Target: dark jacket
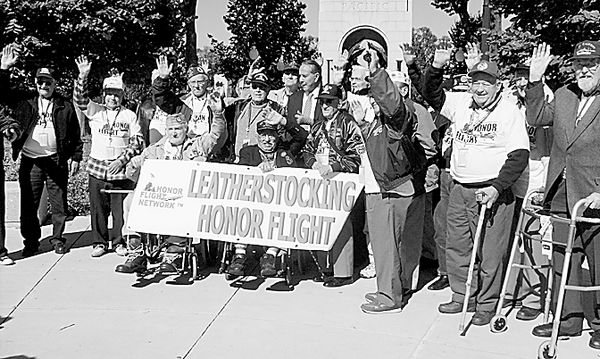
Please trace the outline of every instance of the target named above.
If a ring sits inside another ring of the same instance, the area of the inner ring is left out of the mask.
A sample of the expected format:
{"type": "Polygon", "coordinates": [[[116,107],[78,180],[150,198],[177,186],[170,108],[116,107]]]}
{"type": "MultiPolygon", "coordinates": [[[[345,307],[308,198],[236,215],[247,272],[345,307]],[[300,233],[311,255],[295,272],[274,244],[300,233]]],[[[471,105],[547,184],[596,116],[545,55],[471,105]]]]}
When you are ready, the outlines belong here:
{"type": "MultiPolygon", "coordinates": [[[[260,149],[259,149],[258,145],[252,145],[242,148],[240,152],[239,160],[238,165],[257,166],[263,162],[260,149]]],[[[281,148],[276,150],[275,165],[277,168],[286,167],[295,167],[296,160],[290,151],[281,148]]]]}
{"type": "MultiPolygon", "coordinates": [[[[303,107],[304,91],[300,90],[291,95],[288,100],[287,109],[287,119],[288,123],[297,123],[295,116],[298,113],[302,113],[303,107]]],[[[314,114],[314,123],[320,120],[324,120],[322,113],[321,105],[321,101],[317,100],[316,106],[314,114]]],[[[319,94],[321,91],[319,89],[319,94]]]]}
{"type": "Polygon", "coordinates": [[[332,148],[329,152],[329,162],[334,172],[344,172],[357,173],[360,165],[360,156],[365,150],[364,143],[360,128],[351,115],[341,109],[335,116],[328,132],[325,131],[325,120],[319,120],[312,125],[311,130],[303,150],[303,158],[306,166],[310,169],[316,160],[315,155],[320,141],[323,136],[328,136],[330,140],[336,147],[337,151],[332,148]]]}
{"type": "MultiPolygon", "coordinates": [[[[37,124],[39,114],[38,105],[38,94],[33,92],[21,91],[11,88],[9,72],[5,70],[0,70],[0,102],[8,106],[13,110],[14,118],[17,120],[22,131],[21,135],[12,143],[13,153],[13,159],[16,160],[27,139],[37,124]]],[[[83,145],[81,139],[79,122],[73,105],[70,101],[60,96],[55,92],[52,97],[53,105],[52,121],[54,126],[57,143],[57,153],[60,161],[66,161],[69,159],[76,161],[82,161],[83,145]]]]}
{"type": "Polygon", "coordinates": [[[532,126],[552,126],[553,139],[546,185],[546,201],[551,200],[553,196],[556,183],[566,168],[567,203],[570,210],[579,199],[589,196],[593,192],[600,192],[600,135],[600,96],[597,96],[577,125],[575,123],[581,98],[581,91],[575,83],[563,87],[556,91],[554,99],[551,103],[546,103],[542,82],[530,84],[526,92],[526,115],[528,124],[532,126]]]}
{"type": "MultiPolygon", "coordinates": [[[[365,134],[365,138],[367,153],[376,181],[384,192],[390,191],[411,180],[415,196],[425,192],[424,185],[426,169],[427,169],[425,152],[418,140],[416,135],[418,123],[413,106],[408,106],[389,77],[385,70],[381,69],[369,78],[371,86],[371,94],[381,109],[381,113],[369,127],[365,134]]],[[[431,139],[431,133],[425,135],[431,139]]]]}

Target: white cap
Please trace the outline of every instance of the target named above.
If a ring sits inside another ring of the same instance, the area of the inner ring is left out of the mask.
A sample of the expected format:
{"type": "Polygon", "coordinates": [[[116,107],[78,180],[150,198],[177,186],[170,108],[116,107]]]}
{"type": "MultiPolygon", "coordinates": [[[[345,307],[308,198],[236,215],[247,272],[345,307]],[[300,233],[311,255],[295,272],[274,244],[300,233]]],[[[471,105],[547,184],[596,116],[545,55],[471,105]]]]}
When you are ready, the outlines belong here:
{"type": "Polygon", "coordinates": [[[393,71],[388,71],[388,73],[392,82],[396,83],[400,83],[408,85],[410,85],[410,79],[409,75],[404,72],[403,72],[395,70],[393,71]]]}
{"type": "Polygon", "coordinates": [[[113,75],[104,79],[103,84],[103,89],[113,89],[124,90],[125,87],[122,78],[122,74],[118,74],[120,75],[113,75]]]}

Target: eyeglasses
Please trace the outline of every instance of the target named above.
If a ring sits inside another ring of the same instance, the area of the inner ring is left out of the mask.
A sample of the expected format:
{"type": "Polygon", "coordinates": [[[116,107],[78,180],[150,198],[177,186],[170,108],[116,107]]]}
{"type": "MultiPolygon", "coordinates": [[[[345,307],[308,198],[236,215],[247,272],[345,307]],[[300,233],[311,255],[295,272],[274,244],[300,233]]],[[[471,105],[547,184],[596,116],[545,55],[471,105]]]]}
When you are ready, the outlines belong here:
{"type": "Polygon", "coordinates": [[[600,63],[600,59],[589,59],[585,60],[583,59],[578,59],[573,61],[573,67],[577,70],[582,70],[584,67],[592,71],[596,70],[599,67],[600,63]]]}
{"type": "Polygon", "coordinates": [[[257,84],[252,84],[251,87],[253,89],[259,89],[263,91],[267,91],[267,88],[265,86],[257,84]]]}
{"type": "Polygon", "coordinates": [[[321,99],[322,106],[323,105],[330,106],[330,107],[334,106],[334,103],[338,100],[336,99],[321,99]]]}
{"type": "Polygon", "coordinates": [[[196,86],[201,84],[205,84],[209,81],[205,80],[193,80],[195,81],[190,81],[187,83],[191,86],[196,86]]]}
{"type": "Polygon", "coordinates": [[[36,80],[37,85],[46,85],[51,86],[54,82],[54,80],[48,79],[41,79],[41,78],[36,80]]]}

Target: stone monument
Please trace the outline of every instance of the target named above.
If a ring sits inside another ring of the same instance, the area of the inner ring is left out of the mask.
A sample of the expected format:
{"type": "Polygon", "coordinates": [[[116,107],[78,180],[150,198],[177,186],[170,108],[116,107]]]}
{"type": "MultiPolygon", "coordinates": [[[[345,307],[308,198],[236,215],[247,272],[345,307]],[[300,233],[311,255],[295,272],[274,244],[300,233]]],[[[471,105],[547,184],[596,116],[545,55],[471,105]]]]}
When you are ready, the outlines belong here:
{"type": "Polygon", "coordinates": [[[398,44],[411,43],[412,35],[412,0],[320,0],[319,19],[319,50],[322,54],[324,60],[323,69],[323,75],[325,82],[329,81],[332,63],[344,49],[348,49],[363,39],[369,39],[377,41],[388,51],[388,68],[396,69],[396,61],[400,59],[398,44]]]}

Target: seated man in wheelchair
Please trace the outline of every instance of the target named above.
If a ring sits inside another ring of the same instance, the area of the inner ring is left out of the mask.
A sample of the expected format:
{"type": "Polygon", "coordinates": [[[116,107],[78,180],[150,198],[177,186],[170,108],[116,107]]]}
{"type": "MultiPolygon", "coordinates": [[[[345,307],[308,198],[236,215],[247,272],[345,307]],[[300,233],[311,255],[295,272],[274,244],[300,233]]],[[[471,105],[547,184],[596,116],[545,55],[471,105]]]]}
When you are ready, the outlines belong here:
{"type": "MultiPolygon", "coordinates": [[[[268,172],[281,167],[295,167],[296,161],[296,155],[303,146],[307,136],[309,133],[297,124],[290,125],[286,130],[292,137],[289,145],[281,141],[280,134],[283,129],[285,118],[281,117],[279,123],[275,124],[265,120],[262,121],[257,124],[258,144],[244,147],[240,149],[239,165],[252,166],[257,166],[264,172],[268,172]]],[[[245,267],[247,244],[236,244],[234,256],[226,271],[229,275],[238,276],[243,276],[245,267]]],[[[270,277],[277,275],[276,266],[276,258],[279,252],[279,248],[271,246],[261,258],[260,262],[261,270],[260,274],[264,277],[270,277]]]]}
{"type": "MultiPolygon", "coordinates": [[[[182,114],[173,114],[166,117],[166,136],[143,151],[141,155],[132,158],[126,169],[127,177],[137,180],[143,162],[147,159],[206,161],[212,150],[216,146],[219,135],[211,132],[192,138],[188,138],[188,124],[182,114]]],[[[123,273],[140,273],[145,271],[147,266],[147,258],[141,240],[137,237],[133,237],[129,244],[129,254],[126,262],[117,266],[115,271],[123,273]]],[[[177,272],[174,262],[180,259],[189,238],[176,237],[172,236],[166,239],[169,245],[161,263],[160,272],[177,272]]],[[[220,100],[212,101],[217,111],[213,109],[214,113],[221,116],[220,105],[220,100]]]]}

